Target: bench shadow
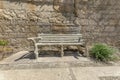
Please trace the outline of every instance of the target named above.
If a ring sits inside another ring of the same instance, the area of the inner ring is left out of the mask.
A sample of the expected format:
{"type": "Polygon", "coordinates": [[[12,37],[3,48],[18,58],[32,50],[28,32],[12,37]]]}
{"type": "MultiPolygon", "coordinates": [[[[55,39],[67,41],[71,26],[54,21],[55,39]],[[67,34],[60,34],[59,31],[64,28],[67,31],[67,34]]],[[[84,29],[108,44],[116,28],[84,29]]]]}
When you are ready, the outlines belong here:
{"type": "MultiPolygon", "coordinates": [[[[41,54],[39,54],[39,57],[60,57],[60,53],[57,51],[41,51],[41,54]]],[[[79,57],[83,57],[84,56],[77,51],[75,50],[64,50],[65,53],[64,56],[72,56],[76,59],[79,59],[79,57]]],[[[19,58],[14,61],[18,61],[22,59],[32,59],[30,60],[35,59],[35,56],[34,51],[29,51],[29,52],[23,55],[19,58]]]]}
{"type": "Polygon", "coordinates": [[[39,55],[39,57],[60,57],[59,53],[60,54],[58,51],[53,51],[49,50],[47,51],[41,51],[39,55]]]}
{"type": "Polygon", "coordinates": [[[66,50],[63,52],[65,52],[64,56],[72,56],[76,59],[80,59],[78,58],[84,56],[76,50],[66,50]]]}
{"type": "MultiPolygon", "coordinates": [[[[39,54],[39,57],[61,57],[60,54],[60,52],[56,51],[41,51],[41,54],[39,54]]],[[[82,53],[80,53],[76,50],[64,50],[64,56],[62,57],[67,56],[73,56],[74,58],[79,59],[79,57],[84,57],[82,53]]]]}
{"type": "Polygon", "coordinates": [[[19,58],[14,61],[18,61],[22,59],[35,59],[35,56],[33,51],[29,51],[29,52],[23,55],[19,58]]]}

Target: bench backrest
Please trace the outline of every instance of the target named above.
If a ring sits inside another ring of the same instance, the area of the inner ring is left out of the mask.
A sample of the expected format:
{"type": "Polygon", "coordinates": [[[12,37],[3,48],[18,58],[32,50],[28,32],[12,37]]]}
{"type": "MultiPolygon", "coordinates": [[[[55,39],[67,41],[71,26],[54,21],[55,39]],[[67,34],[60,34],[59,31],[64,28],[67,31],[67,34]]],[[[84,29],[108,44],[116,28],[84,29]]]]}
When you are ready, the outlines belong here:
{"type": "Polygon", "coordinates": [[[41,37],[41,41],[40,39],[39,42],[48,43],[46,42],[57,43],[55,42],[60,43],[72,43],[79,42],[83,41],[82,36],[81,34],[38,34],[38,37],[41,37]]]}

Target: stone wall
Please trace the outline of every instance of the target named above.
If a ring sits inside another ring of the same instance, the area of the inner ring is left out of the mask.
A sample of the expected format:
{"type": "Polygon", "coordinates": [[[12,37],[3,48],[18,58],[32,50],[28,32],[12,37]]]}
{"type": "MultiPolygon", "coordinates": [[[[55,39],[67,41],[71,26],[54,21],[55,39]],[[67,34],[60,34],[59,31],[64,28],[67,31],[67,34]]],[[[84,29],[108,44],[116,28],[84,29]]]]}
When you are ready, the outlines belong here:
{"type": "Polygon", "coordinates": [[[84,38],[86,38],[89,45],[96,42],[103,42],[111,45],[114,46],[120,47],[120,18],[120,14],[119,16],[120,10],[120,0],[78,0],[75,7],[73,0],[66,2],[68,0],[62,0],[59,5],[57,1],[56,3],[52,0],[1,0],[0,3],[0,39],[6,39],[10,42],[9,46],[10,44],[14,49],[18,51],[23,50],[30,50],[30,44],[27,38],[37,36],[38,33],[67,33],[82,33],[84,38]],[[77,14],[74,13],[77,12],[77,14]]]}
{"type": "Polygon", "coordinates": [[[103,42],[113,46],[116,46],[120,48],[120,14],[119,16],[120,10],[120,1],[118,0],[80,0],[79,3],[79,17],[77,19],[81,27],[81,32],[87,39],[88,37],[88,42],[90,43],[99,42],[103,42]]]}

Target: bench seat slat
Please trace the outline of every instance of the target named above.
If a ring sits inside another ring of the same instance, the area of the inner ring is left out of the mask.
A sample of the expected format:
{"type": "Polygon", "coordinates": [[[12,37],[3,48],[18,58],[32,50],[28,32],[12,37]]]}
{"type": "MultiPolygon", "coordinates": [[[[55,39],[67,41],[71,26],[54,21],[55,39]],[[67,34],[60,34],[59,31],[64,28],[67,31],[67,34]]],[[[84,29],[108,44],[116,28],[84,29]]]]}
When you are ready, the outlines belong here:
{"type": "Polygon", "coordinates": [[[85,43],[37,43],[34,45],[83,45],[85,43]]]}
{"type": "MultiPolygon", "coordinates": [[[[79,41],[40,41],[38,42],[35,43],[79,43],[79,41]]],[[[82,41],[80,41],[80,42],[84,42],[82,41]]]]}
{"type": "Polygon", "coordinates": [[[37,43],[76,43],[83,42],[83,40],[77,41],[79,40],[66,40],[68,41],[64,40],[59,40],[55,41],[54,39],[54,41],[50,40],[51,41],[45,40],[41,40],[37,43]]]}
{"type": "Polygon", "coordinates": [[[54,39],[52,40],[57,39],[78,39],[83,37],[77,37],[79,36],[75,37],[77,36],[73,37],[71,36],[67,37],[63,36],[65,37],[61,36],[63,37],[59,36],[56,37],[54,36],[50,37],[42,37],[42,39],[54,39]]]}
{"type": "Polygon", "coordinates": [[[38,36],[82,36],[82,34],[38,34],[38,36]]]}
{"type": "Polygon", "coordinates": [[[57,39],[59,38],[60,39],[79,39],[81,37],[42,37],[42,39],[54,39],[52,40],[57,39]]]}

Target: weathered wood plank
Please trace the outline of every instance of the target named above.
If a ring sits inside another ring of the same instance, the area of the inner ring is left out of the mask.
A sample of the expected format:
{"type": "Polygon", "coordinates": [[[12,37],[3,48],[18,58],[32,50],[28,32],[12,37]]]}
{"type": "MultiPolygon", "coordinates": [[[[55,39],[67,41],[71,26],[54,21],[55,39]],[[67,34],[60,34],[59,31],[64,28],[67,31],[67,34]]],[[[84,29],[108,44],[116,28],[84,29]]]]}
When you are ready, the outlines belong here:
{"type": "Polygon", "coordinates": [[[38,36],[81,36],[82,38],[82,34],[38,34],[38,36]]]}
{"type": "Polygon", "coordinates": [[[36,45],[83,45],[83,43],[36,43],[36,45]]]}

